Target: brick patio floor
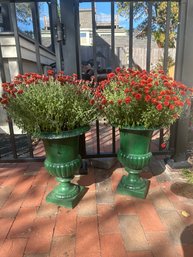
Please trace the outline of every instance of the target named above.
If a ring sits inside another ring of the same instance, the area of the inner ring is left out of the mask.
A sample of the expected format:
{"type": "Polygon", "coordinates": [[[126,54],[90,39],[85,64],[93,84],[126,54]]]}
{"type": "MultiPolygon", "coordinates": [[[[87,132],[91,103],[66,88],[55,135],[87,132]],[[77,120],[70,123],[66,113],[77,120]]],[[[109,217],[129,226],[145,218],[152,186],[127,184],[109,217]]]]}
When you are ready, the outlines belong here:
{"type": "Polygon", "coordinates": [[[52,189],[56,183],[45,170],[42,163],[10,164],[0,164],[0,257],[107,257],[173,257],[178,256],[193,257],[193,186],[180,179],[178,173],[164,168],[160,161],[154,159],[142,175],[152,181],[147,199],[143,200],[114,194],[116,187],[125,170],[117,163],[111,170],[105,170],[89,167],[89,174],[85,176],[78,176],[74,179],[80,184],[88,187],[88,191],[77,207],[72,210],[45,203],[45,196],[52,189]],[[190,217],[183,217],[182,210],[187,212],[190,217]]]}

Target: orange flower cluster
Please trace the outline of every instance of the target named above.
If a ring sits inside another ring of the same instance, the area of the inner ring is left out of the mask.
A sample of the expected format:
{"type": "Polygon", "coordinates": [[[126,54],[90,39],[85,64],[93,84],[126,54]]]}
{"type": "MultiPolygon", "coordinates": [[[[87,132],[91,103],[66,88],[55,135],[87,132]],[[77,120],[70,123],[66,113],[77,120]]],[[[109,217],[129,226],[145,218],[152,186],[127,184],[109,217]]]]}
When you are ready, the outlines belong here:
{"type": "Polygon", "coordinates": [[[0,102],[6,110],[9,115],[14,121],[16,125],[24,131],[30,134],[37,135],[37,136],[42,132],[59,132],[68,130],[87,125],[97,118],[98,109],[94,99],[93,98],[93,90],[89,81],[78,80],[76,73],[71,76],[66,75],[61,71],[56,74],[53,70],[49,70],[46,75],[41,75],[34,73],[27,73],[23,75],[19,75],[14,78],[13,82],[9,83],[3,83],[3,93],[0,102]]]}
{"type": "Polygon", "coordinates": [[[5,82],[7,83],[2,83],[3,93],[1,98],[0,99],[0,103],[5,105],[8,104],[9,100],[9,96],[10,97],[16,98],[17,94],[22,94],[24,91],[24,89],[21,89],[20,86],[21,84],[26,86],[26,88],[30,86],[29,85],[37,82],[40,80],[43,82],[45,82],[49,80],[49,77],[44,75],[40,75],[35,73],[25,73],[24,75],[18,74],[11,83],[5,82]]]}
{"type": "Polygon", "coordinates": [[[130,69],[122,69],[118,67],[115,71],[115,73],[108,74],[107,80],[101,82],[95,93],[95,97],[97,98],[100,105],[110,122],[122,126],[140,125],[148,127],[151,126],[162,126],[170,124],[164,121],[165,118],[169,119],[172,117],[171,121],[173,122],[180,114],[185,104],[190,105],[190,96],[192,93],[192,89],[187,87],[181,83],[175,81],[171,78],[165,75],[163,71],[147,73],[145,70],[142,71],[130,69]],[[149,120],[152,113],[152,119],[156,118],[155,124],[149,120]],[[115,119],[112,118],[114,113],[115,119]]]}
{"type": "Polygon", "coordinates": [[[62,84],[73,84],[77,86],[78,86],[79,91],[85,91],[87,90],[92,91],[92,89],[90,86],[90,82],[88,81],[78,80],[77,78],[77,74],[73,74],[72,76],[66,75],[65,76],[63,71],[59,71],[56,75],[53,70],[48,70],[46,75],[42,75],[35,73],[25,73],[24,75],[18,74],[11,83],[5,82],[7,83],[2,83],[3,93],[1,97],[0,98],[0,103],[3,105],[7,105],[10,97],[15,99],[17,95],[22,93],[31,85],[49,82],[50,78],[58,81],[62,84]],[[22,88],[21,90],[21,86],[22,84],[22,88]]]}

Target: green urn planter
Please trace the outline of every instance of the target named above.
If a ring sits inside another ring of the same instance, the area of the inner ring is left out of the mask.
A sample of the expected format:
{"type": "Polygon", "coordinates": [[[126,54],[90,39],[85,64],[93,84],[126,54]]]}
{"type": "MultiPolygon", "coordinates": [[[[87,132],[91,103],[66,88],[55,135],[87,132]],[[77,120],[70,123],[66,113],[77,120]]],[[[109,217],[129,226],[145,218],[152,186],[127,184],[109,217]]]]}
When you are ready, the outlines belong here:
{"type": "Polygon", "coordinates": [[[46,196],[46,201],[57,205],[62,206],[69,208],[74,208],[86,192],[86,188],[82,186],[71,183],[72,178],[73,178],[76,171],[80,168],[81,164],[81,157],[79,154],[79,135],[83,134],[90,129],[88,127],[82,127],[69,131],[65,131],[59,134],[53,133],[42,133],[41,135],[44,145],[46,154],[46,158],[44,164],[47,170],[51,175],[56,177],[56,180],[60,183],[46,196]]]}
{"type": "Polygon", "coordinates": [[[142,170],[149,162],[151,158],[152,154],[149,150],[153,130],[149,129],[146,129],[139,127],[135,128],[126,128],[120,129],[120,148],[118,152],[118,158],[121,163],[125,166],[125,170],[128,172],[128,176],[123,176],[117,188],[117,193],[121,194],[134,196],[140,198],[145,198],[148,192],[150,181],[146,179],[140,178],[140,174],[142,170]]]}

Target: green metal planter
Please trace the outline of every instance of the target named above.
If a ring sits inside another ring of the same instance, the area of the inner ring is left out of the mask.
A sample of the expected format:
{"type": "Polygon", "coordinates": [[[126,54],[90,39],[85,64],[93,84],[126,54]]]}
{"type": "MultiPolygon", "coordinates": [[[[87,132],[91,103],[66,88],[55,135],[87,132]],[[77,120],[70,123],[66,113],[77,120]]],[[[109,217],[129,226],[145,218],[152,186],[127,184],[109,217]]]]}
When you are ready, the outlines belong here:
{"type": "Polygon", "coordinates": [[[66,131],[59,134],[53,133],[42,133],[41,137],[43,141],[46,153],[46,159],[44,163],[45,167],[51,175],[55,176],[57,181],[60,182],[47,196],[46,201],[57,205],[62,206],[69,208],[74,208],[86,192],[86,188],[82,186],[71,183],[72,178],[73,178],[76,171],[80,168],[81,164],[81,158],[79,154],[79,135],[83,134],[90,129],[88,127],[82,127],[70,131],[66,131]]]}
{"type": "Polygon", "coordinates": [[[145,198],[148,192],[150,181],[146,179],[140,177],[141,170],[148,164],[151,158],[152,154],[149,150],[153,130],[149,129],[149,130],[139,127],[135,128],[126,128],[120,129],[120,149],[118,152],[118,158],[120,162],[124,165],[127,172],[128,172],[128,176],[123,176],[119,184],[117,189],[117,193],[134,196],[140,198],[145,198]]]}

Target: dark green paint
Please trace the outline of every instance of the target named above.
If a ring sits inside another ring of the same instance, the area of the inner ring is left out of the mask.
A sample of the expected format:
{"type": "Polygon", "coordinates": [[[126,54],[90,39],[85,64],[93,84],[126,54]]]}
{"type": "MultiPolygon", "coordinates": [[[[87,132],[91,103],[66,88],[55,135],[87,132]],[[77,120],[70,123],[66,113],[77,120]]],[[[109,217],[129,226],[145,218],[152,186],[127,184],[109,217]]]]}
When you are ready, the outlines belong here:
{"type": "Polygon", "coordinates": [[[81,158],[79,154],[79,136],[87,131],[88,131],[89,127],[83,127],[74,131],[69,131],[63,132],[59,134],[53,133],[42,133],[41,137],[43,141],[46,153],[46,159],[44,164],[49,173],[53,176],[55,176],[57,181],[61,183],[57,186],[48,194],[46,198],[47,202],[50,202],[62,206],[69,208],[75,207],[86,192],[86,188],[75,184],[71,183],[72,178],[73,178],[76,171],[80,168],[81,164],[81,158]]]}
{"type": "Polygon", "coordinates": [[[123,176],[118,186],[117,191],[119,194],[129,195],[141,198],[145,198],[148,192],[150,181],[146,179],[140,177],[141,170],[148,164],[150,160],[152,155],[149,151],[150,143],[153,130],[148,130],[141,128],[124,128],[120,130],[120,149],[118,152],[118,158],[120,162],[124,165],[127,172],[128,172],[128,176],[123,176]]]}

